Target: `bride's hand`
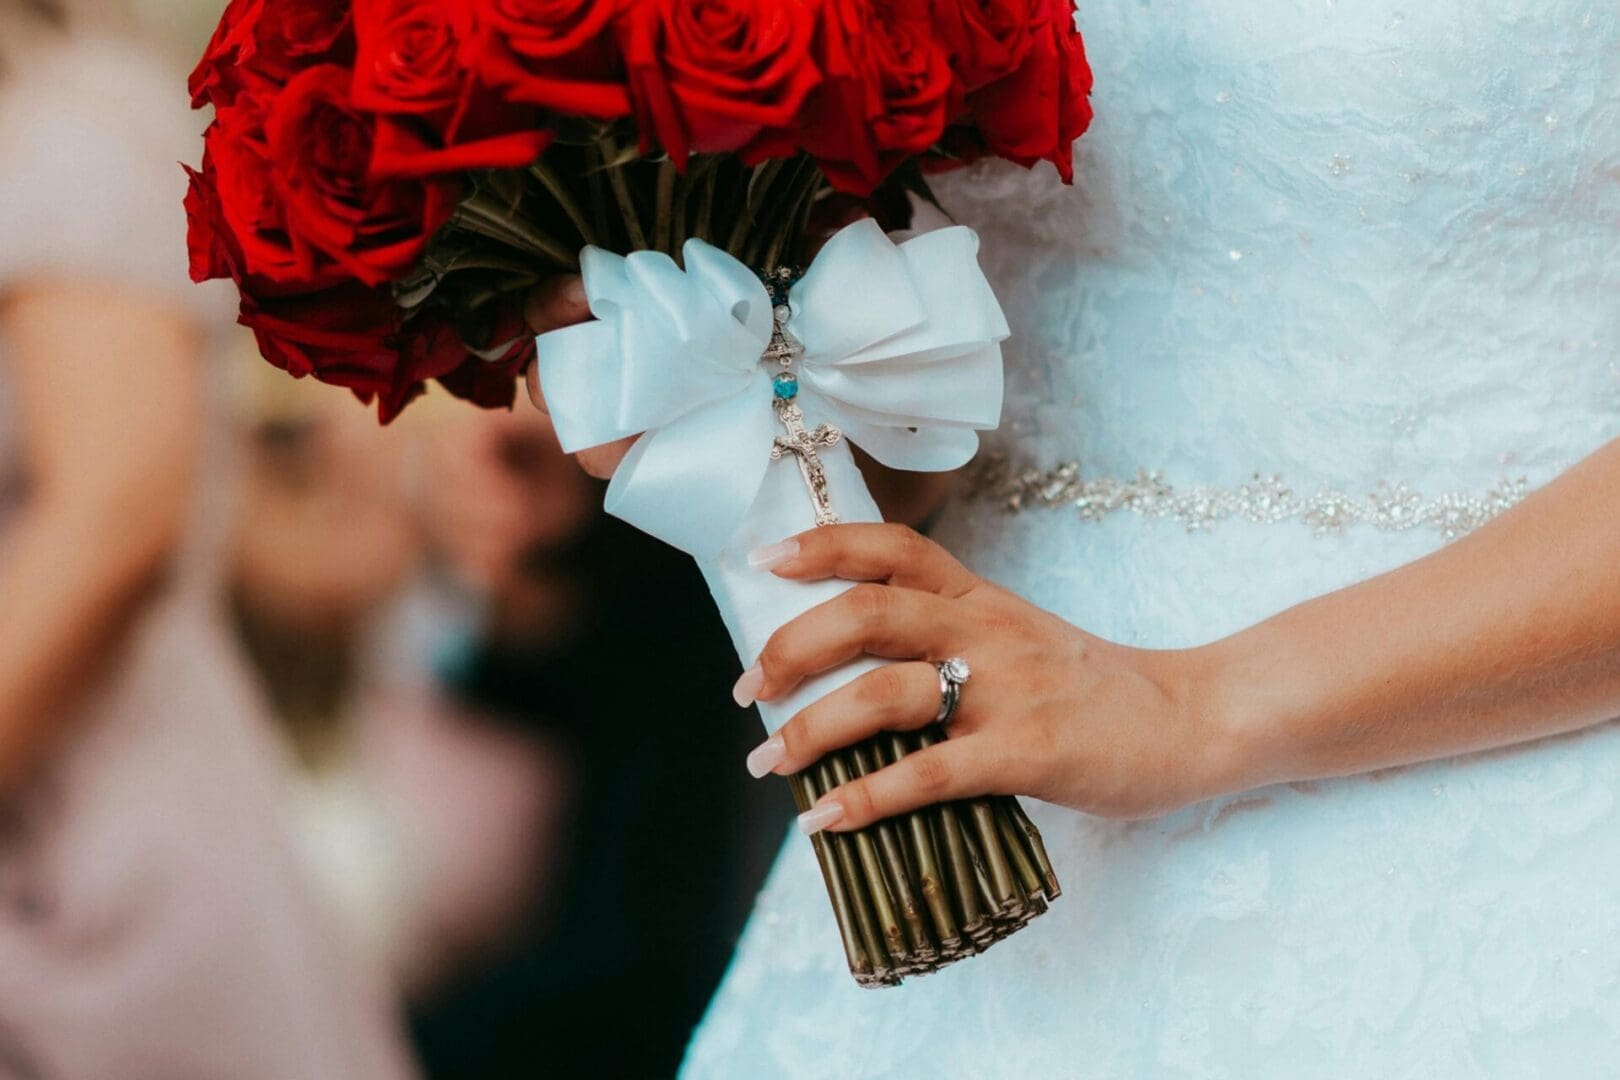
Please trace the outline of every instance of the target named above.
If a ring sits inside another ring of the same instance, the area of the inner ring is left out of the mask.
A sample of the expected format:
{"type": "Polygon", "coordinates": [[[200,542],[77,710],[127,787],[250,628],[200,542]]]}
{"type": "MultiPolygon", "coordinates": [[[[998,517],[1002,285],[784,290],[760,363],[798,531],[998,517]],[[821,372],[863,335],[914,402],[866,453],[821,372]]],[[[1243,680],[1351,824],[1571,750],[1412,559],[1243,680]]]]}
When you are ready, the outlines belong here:
{"type": "Polygon", "coordinates": [[[755,555],[756,566],[790,580],[844,579],[865,582],[778,629],[737,689],[739,701],[779,699],[806,677],[864,654],[906,660],[869,673],[803,710],[749,757],[755,775],[795,773],[825,755],[885,730],[916,730],[934,721],[941,702],[940,678],[932,662],[961,655],[973,669],[945,741],[829,793],[803,820],[806,828],[852,829],[933,802],[985,794],[1026,794],[1100,815],[1127,818],[1155,816],[1232,788],[1232,745],[1204,706],[1198,651],[1147,651],[1106,642],[973,575],[939,546],[902,525],[848,525],[817,529],[755,555]]]}

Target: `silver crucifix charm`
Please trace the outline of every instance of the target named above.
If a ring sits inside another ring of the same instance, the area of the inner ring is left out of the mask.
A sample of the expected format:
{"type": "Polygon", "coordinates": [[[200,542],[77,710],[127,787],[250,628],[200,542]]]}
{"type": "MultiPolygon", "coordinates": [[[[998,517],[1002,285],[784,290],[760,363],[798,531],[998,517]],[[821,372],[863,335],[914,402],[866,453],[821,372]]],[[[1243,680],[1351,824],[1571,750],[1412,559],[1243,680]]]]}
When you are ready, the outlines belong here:
{"type": "Polygon", "coordinates": [[[803,411],[791,401],[778,398],[775,403],[776,414],[787,430],[787,435],[776,437],[772,451],[772,461],[778,460],[788,453],[794,455],[811,496],[816,527],[837,524],[841,520],[831,504],[825,471],[817,450],[837,445],[842,437],[841,431],[829,424],[821,424],[812,431],[805,428],[803,411]]]}
{"type": "Polygon", "coordinates": [[[842,438],[842,431],[829,424],[821,424],[813,430],[806,429],[804,413],[795,402],[799,389],[798,379],[791,369],[792,364],[804,351],[803,347],[785,327],[792,314],[789,306],[779,305],[773,311],[773,333],[762,359],[779,364],[780,370],[773,380],[774,408],[787,433],[775,438],[771,458],[775,461],[790,453],[794,456],[812,499],[815,523],[818,527],[840,523],[840,519],[832,506],[824,467],[817,450],[835,446],[842,438]]]}

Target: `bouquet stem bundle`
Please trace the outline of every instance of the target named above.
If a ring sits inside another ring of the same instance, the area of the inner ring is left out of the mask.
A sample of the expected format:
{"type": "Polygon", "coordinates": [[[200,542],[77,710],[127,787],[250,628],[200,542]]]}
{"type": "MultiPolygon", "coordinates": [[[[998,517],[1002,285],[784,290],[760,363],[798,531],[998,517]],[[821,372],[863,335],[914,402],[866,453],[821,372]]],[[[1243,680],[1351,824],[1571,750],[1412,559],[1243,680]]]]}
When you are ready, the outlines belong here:
{"type": "MultiPolygon", "coordinates": [[[[1030,923],[1062,892],[1038,830],[1014,797],[993,796],[938,804],[847,833],[818,832],[811,839],[836,917],[850,971],[859,985],[872,988],[899,985],[903,977],[927,974],[981,952],[1030,923]]],[[[826,792],[944,739],[944,732],[935,725],[919,733],[887,733],[831,755],[789,779],[799,811],[807,810],[826,792]]]]}
{"type": "MultiPolygon", "coordinates": [[[[523,317],[535,285],[580,267],[582,247],[613,254],[660,251],[679,263],[687,240],[698,239],[751,268],[801,267],[834,226],[868,214],[888,230],[905,227],[913,198],[929,199],[928,174],[990,155],[1029,167],[1050,160],[1065,181],[1073,180],[1072,144],[1089,125],[1091,77],[1071,0],[1017,0],[991,18],[968,0],[565,0],[545,3],[448,3],[443,0],[231,0],[189,83],[193,104],[215,110],[186,199],[193,278],[233,280],[241,295],[241,317],[267,360],[290,373],[347,388],[389,422],[432,384],[484,408],[511,407],[517,380],[536,362],[537,344],[523,317]]],[[[813,838],[853,973],[862,986],[885,986],[977,953],[1039,915],[1060,891],[1038,834],[1013,798],[981,798],[935,806],[854,832],[813,838]]],[[[791,781],[801,806],[945,737],[939,729],[887,735],[831,755],[791,781]]],[[[757,379],[760,413],[798,395],[757,379]]],[[[785,362],[781,354],[742,357],[744,365],[785,362]]]]}
{"type": "MultiPolygon", "coordinates": [[[[400,289],[402,305],[425,300],[473,311],[489,296],[528,287],[491,264],[489,275],[440,272],[466,242],[487,254],[492,244],[510,249],[526,273],[545,263],[558,270],[576,269],[578,248],[590,243],[613,250],[660,250],[677,259],[688,236],[706,240],[758,269],[776,304],[786,303],[785,283],[796,279],[814,240],[809,218],[829,188],[811,159],[803,155],[746,166],[731,156],[694,157],[683,173],[667,159],[637,157],[625,134],[602,128],[594,137],[557,145],[525,174],[489,173],[432,245],[417,274],[400,289]]],[[[1014,797],[987,797],[931,807],[846,834],[819,833],[812,838],[853,978],[863,987],[890,987],[983,951],[1040,915],[1061,890],[1038,831],[1014,797]]],[[[881,768],[946,737],[937,725],[920,733],[891,733],[830,755],[790,781],[801,813],[837,786],[881,768]]]]}

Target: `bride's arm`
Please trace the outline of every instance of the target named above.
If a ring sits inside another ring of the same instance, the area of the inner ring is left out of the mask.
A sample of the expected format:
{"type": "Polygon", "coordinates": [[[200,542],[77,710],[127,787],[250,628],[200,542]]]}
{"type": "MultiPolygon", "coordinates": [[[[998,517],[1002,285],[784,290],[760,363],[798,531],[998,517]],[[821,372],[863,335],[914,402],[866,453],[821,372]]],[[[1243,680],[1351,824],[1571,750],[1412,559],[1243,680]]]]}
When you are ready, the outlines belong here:
{"type": "Polygon", "coordinates": [[[1416,563],[1295,607],[1206,650],[1214,676],[1211,701],[1244,746],[1245,784],[1335,776],[1509,744],[1578,728],[1620,716],[1620,447],[1614,441],[1495,522],[1416,563]]]}
{"type": "MultiPolygon", "coordinates": [[[[863,651],[899,658],[968,657],[974,670],[948,741],[830,794],[807,825],[847,828],[942,798],[990,792],[1025,793],[1112,816],[1152,816],[1203,798],[1275,782],[1341,775],[1505,745],[1586,726],[1620,714],[1620,451],[1617,440],[1477,533],[1398,570],[1301,605],[1220,642],[1184,651],[1145,651],[1102,641],[971,575],[944,552],[906,530],[888,527],[817,529],[764,559],[777,574],[797,580],[836,576],[871,582],[783,627],[739,685],[739,698],[774,698],[804,677],[863,651]]],[[[938,679],[929,664],[909,662],[866,676],[804,711],[749,759],[754,772],[793,772],[827,751],[885,728],[916,728],[930,721],[939,703],[938,679]]]]}
{"type": "Polygon", "coordinates": [[[15,289],[0,308],[8,383],[13,390],[28,475],[28,500],[0,539],[0,791],[49,738],[67,707],[98,675],[97,663],[115,643],[174,549],[185,515],[199,412],[198,341],[189,321],[161,305],[86,286],[42,285],[15,289]]]}

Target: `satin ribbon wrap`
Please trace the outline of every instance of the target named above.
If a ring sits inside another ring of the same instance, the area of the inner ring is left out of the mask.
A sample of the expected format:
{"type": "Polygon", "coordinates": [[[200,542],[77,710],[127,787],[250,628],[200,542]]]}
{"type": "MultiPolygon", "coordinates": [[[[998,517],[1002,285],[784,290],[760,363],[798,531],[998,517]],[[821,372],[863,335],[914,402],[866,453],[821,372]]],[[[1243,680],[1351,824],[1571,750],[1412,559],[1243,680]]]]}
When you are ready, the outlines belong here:
{"type": "MultiPolygon", "coordinates": [[[[814,527],[812,500],[791,454],[772,462],[774,439],[785,432],[772,407],[776,363],[761,360],[774,328],[771,299],[755,273],[727,253],[694,238],[683,247],[684,270],[662,252],[637,252],[625,257],[587,247],[580,261],[594,321],[541,335],[538,343],[541,384],[563,449],[572,453],[629,436],[640,436],[608,486],[606,510],[695,556],[745,665],[752,664],[776,628],[851,587],[847,582],[793,583],[748,567],[747,552],[814,527]]],[[[885,466],[908,471],[946,471],[966,465],[978,448],[978,433],[999,423],[1003,389],[1000,343],[1009,335],[1005,318],[977,262],[978,237],[967,227],[945,228],[896,245],[870,220],[850,224],[829,241],[791,292],[789,331],[805,348],[793,365],[807,427],[831,422],[846,435],[840,445],[820,451],[834,508],[846,523],[882,520],[848,448],[852,441],[885,466]]],[[[767,728],[773,731],[804,706],[880,663],[865,659],[808,681],[787,699],[760,704],[767,728]]]]}

